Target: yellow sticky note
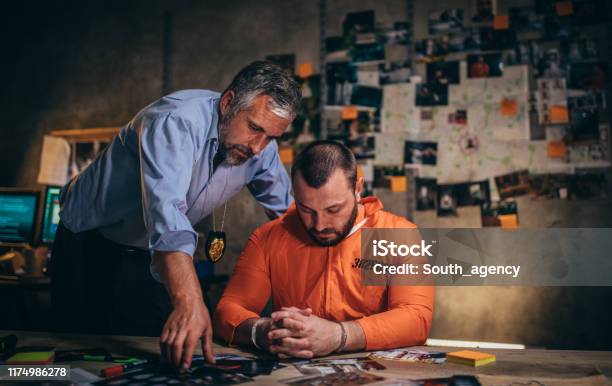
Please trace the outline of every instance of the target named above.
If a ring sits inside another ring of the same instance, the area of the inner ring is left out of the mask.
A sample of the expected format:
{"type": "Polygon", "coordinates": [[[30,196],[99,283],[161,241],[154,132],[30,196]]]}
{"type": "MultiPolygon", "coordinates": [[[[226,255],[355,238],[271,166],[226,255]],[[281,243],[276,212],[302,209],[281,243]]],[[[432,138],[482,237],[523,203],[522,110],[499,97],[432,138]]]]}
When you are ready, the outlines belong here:
{"type": "Polygon", "coordinates": [[[293,162],[294,154],[294,149],[291,147],[284,147],[279,149],[279,153],[280,159],[283,164],[290,164],[293,162]]]}
{"type": "Polygon", "coordinates": [[[514,99],[503,99],[500,103],[500,112],[502,116],[513,116],[517,114],[518,110],[518,105],[516,100],[514,99]]]}
{"type": "Polygon", "coordinates": [[[518,216],[515,214],[509,214],[505,215],[499,215],[498,218],[500,220],[501,228],[504,229],[517,229],[518,227],[518,216]]]}
{"type": "Polygon", "coordinates": [[[572,1],[559,1],[561,2],[556,2],[555,5],[556,11],[558,16],[568,16],[573,14],[573,5],[572,1]]]}
{"type": "Polygon", "coordinates": [[[313,75],[314,71],[313,66],[311,62],[307,62],[303,63],[302,63],[298,65],[297,75],[301,78],[307,78],[313,75]]]}
{"type": "Polygon", "coordinates": [[[509,29],[509,16],[507,15],[497,15],[494,17],[493,24],[493,28],[496,30],[505,30],[509,29]]]}
{"type": "Polygon", "coordinates": [[[551,123],[565,123],[569,122],[569,118],[568,109],[566,106],[556,105],[554,105],[550,107],[549,112],[549,118],[551,123]]]}
{"type": "Polygon", "coordinates": [[[567,149],[565,143],[561,141],[550,141],[547,145],[547,156],[550,158],[565,158],[567,149]]]}
{"type": "Polygon", "coordinates": [[[406,192],[408,183],[407,182],[407,177],[405,176],[392,176],[391,178],[391,182],[390,187],[392,192],[406,192]]]}
{"type": "Polygon", "coordinates": [[[341,119],[344,120],[353,120],[357,119],[358,115],[358,111],[356,106],[344,106],[341,113],[341,119]]]}

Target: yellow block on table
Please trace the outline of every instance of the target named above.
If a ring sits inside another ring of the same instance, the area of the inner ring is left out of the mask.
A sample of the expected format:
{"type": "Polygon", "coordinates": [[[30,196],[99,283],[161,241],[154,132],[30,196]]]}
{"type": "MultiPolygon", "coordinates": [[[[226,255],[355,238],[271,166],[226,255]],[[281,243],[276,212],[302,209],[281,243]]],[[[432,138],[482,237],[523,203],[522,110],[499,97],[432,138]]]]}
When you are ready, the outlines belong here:
{"type": "Polygon", "coordinates": [[[476,367],[497,361],[495,355],[491,354],[473,351],[467,350],[452,352],[446,354],[446,359],[448,362],[466,365],[472,366],[476,367]]]}
{"type": "Polygon", "coordinates": [[[392,192],[406,192],[407,190],[407,184],[408,186],[407,177],[405,176],[392,176],[391,179],[391,183],[390,187],[392,192]]]}

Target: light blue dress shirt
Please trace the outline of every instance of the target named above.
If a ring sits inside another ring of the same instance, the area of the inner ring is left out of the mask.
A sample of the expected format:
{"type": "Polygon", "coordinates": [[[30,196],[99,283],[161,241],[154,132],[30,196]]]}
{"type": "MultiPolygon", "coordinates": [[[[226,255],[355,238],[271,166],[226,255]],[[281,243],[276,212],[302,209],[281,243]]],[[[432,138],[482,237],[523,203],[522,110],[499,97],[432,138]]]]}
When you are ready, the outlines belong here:
{"type": "Polygon", "coordinates": [[[120,132],[103,152],[84,170],[63,188],[60,197],[61,209],[60,216],[64,225],[73,232],[97,229],[108,239],[127,246],[154,251],[181,251],[193,257],[197,242],[197,234],[192,227],[247,185],[256,200],[267,209],[279,215],[286,211],[292,201],[290,180],[278,154],[276,142],[272,141],[258,154],[241,165],[232,167],[222,162],[212,174],[214,156],[218,148],[218,110],[220,93],[205,90],[182,90],[164,97],[141,110],[120,132]]]}

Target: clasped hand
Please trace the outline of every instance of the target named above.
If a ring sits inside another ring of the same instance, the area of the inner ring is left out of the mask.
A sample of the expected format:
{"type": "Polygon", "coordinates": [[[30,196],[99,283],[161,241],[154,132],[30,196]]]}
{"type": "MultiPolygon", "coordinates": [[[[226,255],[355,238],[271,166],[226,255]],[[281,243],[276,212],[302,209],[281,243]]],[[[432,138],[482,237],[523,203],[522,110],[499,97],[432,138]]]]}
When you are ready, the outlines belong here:
{"type": "Polygon", "coordinates": [[[284,307],[280,310],[272,313],[271,320],[264,329],[269,345],[269,351],[281,358],[295,357],[300,358],[310,358],[329,354],[339,348],[342,336],[342,327],[337,323],[313,315],[311,308],[303,309],[292,307],[284,307]]]}

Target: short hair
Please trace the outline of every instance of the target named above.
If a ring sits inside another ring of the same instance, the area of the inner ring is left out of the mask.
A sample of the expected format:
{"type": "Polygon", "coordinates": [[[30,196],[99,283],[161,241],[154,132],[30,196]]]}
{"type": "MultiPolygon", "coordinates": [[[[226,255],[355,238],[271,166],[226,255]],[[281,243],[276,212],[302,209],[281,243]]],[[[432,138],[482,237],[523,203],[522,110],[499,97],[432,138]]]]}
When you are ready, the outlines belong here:
{"type": "Polygon", "coordinates": [[[338,169],[342,170],[346,176],[349,186],[355,188],[357,180],[357,163],[354,155],[351,150],[344,145],[338,142],[329,140],[320,140],[311,143],[302,150],[296,157],[291,169],[292,181],[299,171],[308,185],[314,188],[319,188],[325,184],[333,173],[338,169]]]}
{"type": "Polygon", "coordinates": [[[293,120],[297,114],[301,101],[301,90],[299,84],[279,66],[267,61],[256,61],[251,63],[239,71],[230,84],[223,93],[224,94],[231,90],[235,93],[234,97],[231,102],[226,115],[231,119],[241,111],[249,109],[257,96],[266,95],[271,98],[269,104],[272,112],[281,117],[286,119],[293,120]]]}

